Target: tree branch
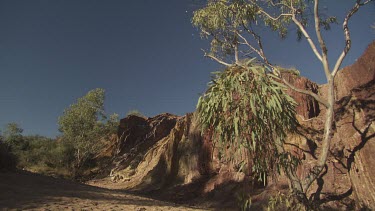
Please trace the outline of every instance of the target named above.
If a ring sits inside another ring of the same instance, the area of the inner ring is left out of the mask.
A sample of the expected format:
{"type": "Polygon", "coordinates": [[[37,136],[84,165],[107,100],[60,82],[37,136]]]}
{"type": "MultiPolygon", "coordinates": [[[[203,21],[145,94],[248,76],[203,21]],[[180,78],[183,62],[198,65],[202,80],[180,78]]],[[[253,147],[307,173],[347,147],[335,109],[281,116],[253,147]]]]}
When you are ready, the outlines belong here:
{"type": "Polygon", "coordinates": [[[263,10],[262,9],[258,11],[265,15],[269,18],[273,20],[273,21],[277,21],[278,20],[282,17],[287,16],[292,16],[292,14],[287,13],[283,13],[276,17],[274,17],[269,14],[263,10]]]}
{"type": "Polygon", "coordinates": [[[223,65],[228,67],[232,66],[231,64],[227,63],[212,55],[208,54],[202,49],[203,53],[204,51],[204,56],[210,58],[215,61],[223,65]]]}
{"type": "Polygon", "coordinates": [[[363,3],[360,3],[360,0],[357,0],[356,3],[346,16],[343,23],[343,27],[345,38],[345,45],[344,49],[340,55],[335,65],[332,73],[332,77],[335,77],[338,71],[341,66],[343,59],[345,58],[351,47],[351,43],[350,32],[348,26],[349,19],[358,11],[360,7],[372,1],[373,0],[368,0],[363,3]]]}
{"type": "Polygon", "coordinates": [[[290,9],[290,6],[286,4],[281,2],[279,3],[274,3],[273,1],[269,1],[270,4],[275,7],[277,6],[281,6],[279,5],[287,7],[290,9]]]}
{"type": "Polygon", "coordinates": [[[262,55],[260,51],[250,44],[244,36],[237,32],[236,32],[238,37],[242,39],[244,41],[240,43],[243,44],[247,46],[253,51],[257,53],[263,60],[265,60],[267,59],[263,56],[265,55],[262,55]]]}
{"type": "Polygon", "coordinates": [[[322,50],[322,58],[321,62],[322,62],[327,81],[331,78],[331,73],[329,69],[329,66],[327,57],[327,53],[328,51],[325,43],[323,38],[321,34],[320,27],[319,8],[319,0],[315,0],[314,3],[314,14],[315,26],[315,30],[318,40],[319,43],[322,50]]]}
{"type": "Polygon", "coordinates": [[[292,17],[293,22],[294,22],[301,31],[304,36],[308,42],[311,48],[317,57],[321,62],[323,61],[322,57],[318,51],[316,47],[316,46],[307,32],[302,24],[296,19],[295,14],[293,14],[292,17]]]}
{"type": "Polygon", "coordinates": [[[234,46],[234,50],[235,62],[237,65],[239,62],[239,55],[238,44],[237,42],[234,46]]]}
{"type": "MultiPolygon", "coordinates": [[[[267,65],[272,66],[265,55],[263,48],[262,42],[260,36],[255,33],[254,30],[247,28],[243,22],[242,24],[243,28],[250,34],[252,35],[257,42],[258,43],[259,51],[256,51],[258,55],[262,58],[267,65]]],[[[249,44],[248,42],[245,43],[249,44]]],[[[250,27],[251,29],[251,26],[250,27]]]]}
{"type": "Polygon", "coordinates": [[[291,89],[297,92],[302,93],[308,95],[312,97],[327,108],[328,108],[328,102],[327,102],[324,100],[318,95],[310,91],[297,88],[291,84],[285,79],[281,77],[280,78],[283,82],[285,84],[291,89]]]}

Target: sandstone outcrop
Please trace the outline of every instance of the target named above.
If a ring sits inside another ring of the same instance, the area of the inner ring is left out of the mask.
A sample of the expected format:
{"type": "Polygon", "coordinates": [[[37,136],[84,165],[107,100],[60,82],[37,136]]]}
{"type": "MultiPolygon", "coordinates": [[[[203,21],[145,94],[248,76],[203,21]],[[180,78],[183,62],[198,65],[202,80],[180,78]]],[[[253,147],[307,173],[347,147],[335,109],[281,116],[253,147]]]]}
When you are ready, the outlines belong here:
{"type": "Polygon", "coordinates": [[[192,122],[192,114],[187,114],[186,116],[180,117],[170,114],[162,114],[155,117],[146,119],[138,116],[129,116],[121,120],[118,133],[119,139],[117,150],[114,160],[115,167],[112,170],[111,174],[113,181],[122,183],[122,187],[134,190],[144,190],[148,191],[157,190],[175,184],[185,184],[191,182],[199,173],[198,161],[200,145],[200,133],[195,133],[194,125],[192,122]]]}

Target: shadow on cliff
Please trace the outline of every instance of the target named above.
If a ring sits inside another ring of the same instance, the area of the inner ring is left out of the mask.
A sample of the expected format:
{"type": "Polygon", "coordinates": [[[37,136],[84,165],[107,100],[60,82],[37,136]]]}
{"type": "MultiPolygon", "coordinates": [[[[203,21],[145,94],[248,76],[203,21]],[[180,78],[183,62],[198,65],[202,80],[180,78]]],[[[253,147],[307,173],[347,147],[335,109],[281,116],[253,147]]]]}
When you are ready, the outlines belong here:
{"type": "MultiPolygon", "coordinates": [[[[359,154],[371,140],[372,143],[375,139],[375,130],[373,124],[375,117],[375,80],[352,90],[350,95],[342,98],[337,102],[335,119],[338,124],[336,127],[342,127],[342,129],[338,128],[334,128],[338,131],[344,133],[338,137],[334,137],[333,143],[342,147],[334,147],[330,151],[333,168],[341,174],[349,174],[347,175],[362,173],[359,171],[368,171],[368,169],[361,169],[355,167],[356,159],[361,159],[359,154]],[[342,137],[348,138],[342,141],[342,137]],[[348,133],[351,136],[345,137],[348,133]],[[347,145],[349,146],[344,147],[341,145],[347,145]],[[354,134],[350,134],[352,130],[354,134]]],[[[328,190],[323,191],[325,183],[325,177],[330,170],[326,164],[324,170],[317,180],[317,188],[315,193],[311,195],[310,199],[320,206],[332,202],[344,204],[347,209],[355,209],[357,208],[354,201],[348,198],[356,198],[352,194],[354,193],[353,184],[345,191],[337,192],[338,191],[328,190]]],[[[366,205],[362,205],[362,208],[366,208],[366,205]]]]}

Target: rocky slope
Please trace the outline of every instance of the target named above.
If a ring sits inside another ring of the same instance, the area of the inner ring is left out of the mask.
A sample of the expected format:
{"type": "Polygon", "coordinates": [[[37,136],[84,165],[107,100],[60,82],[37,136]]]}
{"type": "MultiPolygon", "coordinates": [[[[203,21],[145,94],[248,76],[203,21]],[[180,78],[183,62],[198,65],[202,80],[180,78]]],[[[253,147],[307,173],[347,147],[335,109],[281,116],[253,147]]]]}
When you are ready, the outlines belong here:
{"type": "MultiPolygon", "coordinates": [[[[202,135],[194,120],[194,114],[188,114],[181,117],[170,114],[162,114],[152,118],[144,118],[136,116],[129,116],[121,120],[118,132],[118,142],[111,147],[113,160],[110,173],[111,181],[106,184],[112,188],[147,191],[147,192],[170,193],[168,197],[172,197],[177,201],[181,198],[196,198],[201,195],[210,194],[214,190],[224,188],[225,192],[230,192],[239,187],[240,182],[246,181],[246,176],[241,173],[237,173],[230,164],[222,163],[218,158],[209,134],[202,135]]],[[[349,209],[363,207],[375,209],[375,167],[375,137],[375,127],[373,123],[375,116],[375,42],[370,45],[362,56],[353,65],[343,68],[336,77],[336,87],[337,93],[335,134],[332,143],[327,169],[314,186],[315,197],[321,198],[327,207],[341,209],[349,209]]],[[[302,159],[302,164],[297,171],[300,177],[307,175],[310,166],[315,162],[318,156],[325,112],[313,98],[288,90],[289,94],[298,102],[297,111],[301,125],[300,134],[291,134],[287,142],[294,144],[288,148],[302,159]]],[[[287,80],[299,88],[308,89],[324,97],[326,92],[326,85],[319,86],[305,78],[292,75],[288,75],[287,80]]],[[[236,200],[232,193],[224,197],[228,201],[236,200]]],[[[273,182],[268,182],[271,187],[273,182]]],[[[254,197],[256,203],[257,197],[254,197]]]]}

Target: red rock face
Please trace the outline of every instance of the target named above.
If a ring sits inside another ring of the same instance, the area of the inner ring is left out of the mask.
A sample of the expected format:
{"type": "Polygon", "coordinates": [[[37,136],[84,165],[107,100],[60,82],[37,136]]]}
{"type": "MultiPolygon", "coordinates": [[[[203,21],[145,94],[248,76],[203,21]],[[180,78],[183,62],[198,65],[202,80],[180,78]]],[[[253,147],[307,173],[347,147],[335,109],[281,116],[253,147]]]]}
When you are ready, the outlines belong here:
{"type": "MultiPolygon", "coordinates": [[[[123,187],[132,188],[137,187],[142,189],[157,188],[161,190],[171,184],[188,184],[200,177],[207,178],[207,182],[200,185],[200,191],[210,191],[221,184],[231,181],[242,181],[244,175],[237,174],[229,165],[222,165],[215,155],[210,133],[200,136],[199,127],[192,120],[192,114],[181,117],[169,114],[164,114],[147,119],[141,117],[131,116],[121,120],[118,132],[119,140],[114,161],[114,171],[124,175],[123,182],[130,184],[123,187]]],[[[374,121],[375,117],[375,41],[367,49],[364,54],[354,64],[339,71],[336,79],[335,132],[331,143],[330,154],[327,164],[327,170],[312,189],[319,191],[316,197],[332,196],[327,198],[326,205],[339,209],[352,209],[362,207],[375,209],[375,125],[374,121]],[[334,199],[337,201],[331,201],[327,199],[334,199]]],[[[295,149],[296,153],[302,158],[302,165],[298,172],[301,177],[307,174],[309,169],[319,156],[322,131],[324,120],[324,109],[311,97],[288,89],[288,93],[298,102],[297,113],[305,119],[314,118],[310,121],[300,121],[306,128],[304,136],[290,137],[301,149],[295,149]]],[[[290,73],[283,76],[292,84],[298,88],[308,90],[318,94],[325,98],[326,86],[320,86],[303,77],[298,77],[290,73]]]]}
{"type": "MultiPolygon", "coordinates": [[[[309,119],[315,117],[317,117],[320,113],[320,107],[318,102],[313,98],[304,94],[302,94],[290,89],[288,89],[287,93],[297,102],[298,106],[296,107],[296,111],[298,115],[300,115],[305,119],[309,119]]],[[[290,73],[283,73],[282,76],[284,78],[291,84],[297,88],[311,91],[316,94],[318,94],[318,85],[315,83],[304,77],[300,77],[292,74],[290,73]]]]}
{"type": "Polygon", "coordinates": [[[359,58],[357,60],[354,64],[346,67],[340,70],[335,78],[336,94],[336,100],[339,100],[344,97],[350,95],[351,91],[354,89],[374,81],[375,79],[375,42],[374,42],[368,46],[363,55],[359,58]]]}
{"type": "MultiPolygon", "coordinates": [[[[366,208],[375,209],[375,139],[375,127],[374,123],[375,117],[375,42],[369,45],[365,52],[353,65],[346,67],[339,71],[335,79],[336,102],[335,109],[335,132],[331,142],[330,153],[327,164],[327,170],[311,190],[319,190],[318,196],[322,198],[328,195],[338,200],[327,200],[327,206],[335,207],[338,209],[343,209],[366,208]],[[348,205],[343,206],[344,203],[348,205]]],[[[308,123],[301,123],[307,127],[311,127],[315,129],[322,130],[325,117],[323,111],[314,121],[308,123]]],[[[307,173],[308,166],[315,162],[316,158],[310,157],[307,152],[306,158],[301,167],[303,174],[307,173]]],[[[319,91],[322,97],[326,99],[327,86],[323,85],[319,91]]],[[[315,152],[320,152],[320,143],[321,135],[316,135],[314,141],[319,148],[315,152]]],[[[319,153],[314,155],[318,157],[319,153]]]]}
{"type": "Polygon", "coordinates": [[[139,116],[131,115],[125,118],[120,120],[120,125],[118,129],[119,144],[118,149],[117,155],[122,155],[125,153],[127,153],[134,148],[143,144],[150,145],[154,144],[162,138],[167,136],[175,126],[177,119],[177,115],[167,114],[161,114],[151,118],[147,119],[139,116]]]}
{"type": "Polygon", "coordinates": [[[213,150],[212,133],[213,132],[209,131],[203,136],[202,141],[202,150],[200,150],[199,157],[199,170],[202,175],[208,175],[212,174],[213,170],[212,163],[213,150]]]}
{"type": "Polygon", "coordinates": [[[330,179],[339,189],[338,180],[340,178],[342,186],[347,186],[353,190],[353,197],[360,206],[375,209],[375,127],[374,123],[375,117],[375,42],[369,45],[365,52],[353,65],[346,67],[339,71],[335,79],[337,103],[335,111],[336,127],[336,132],[332,141],[332,159],[336,159],[335,165],[346,172],[344,177],[341,172],[337,172],[330,179]]]}

